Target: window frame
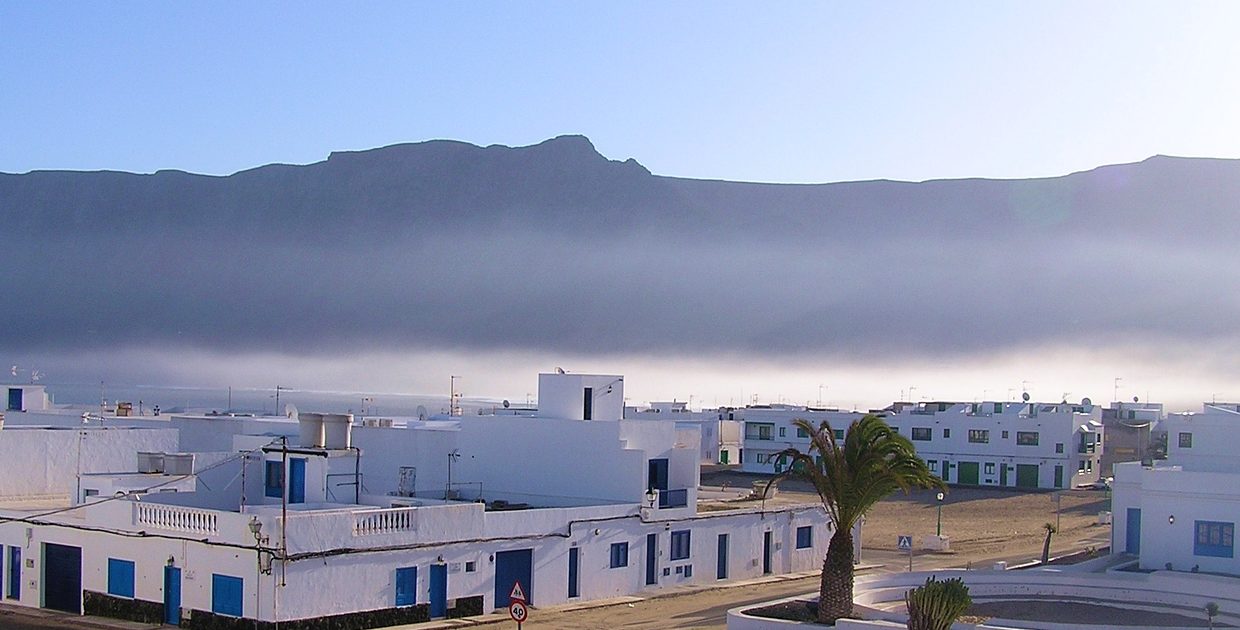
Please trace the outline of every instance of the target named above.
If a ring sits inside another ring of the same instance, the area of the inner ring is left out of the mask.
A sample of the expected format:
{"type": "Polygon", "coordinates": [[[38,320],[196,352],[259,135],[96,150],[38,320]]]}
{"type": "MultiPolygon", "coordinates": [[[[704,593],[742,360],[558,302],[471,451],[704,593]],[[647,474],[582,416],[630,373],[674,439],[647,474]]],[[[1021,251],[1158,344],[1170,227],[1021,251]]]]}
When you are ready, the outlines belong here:
{"type": "Polygon", "coordinates": [[[676,530],[671,532],[670,536],[669,559],[675,561],[689,559],[691,555],[691,530],[676,530]]]}
{"type": "Polygon", "coordinates": [[[1194,527],[1193,555],[1198,556],[1228,558],[1234,558],[1235,542],[1235,522],[1195,520],[1194,527]],[[1215,539],[1219,542],[1211,542],[1215,539]]]}
{"type": "Polygon", "coordinates": [[[813,529],[812,525],[805,525],[796,528],[796,537],[795,541],[796,549],[803,549],[812,548],[813,544],[813,529]]]}
{"type": "Polygon", "coordinates": [[[614,569],[628,567],[628,541],[623,542],[616,542],[611,544],[609,554],[609,568],[614,569]]]}
{"type": "Polygon", "coordinates": [[[1036,431],[1016,431],[1016,446],[1040,446],[1040,433],[1036,431]],[[1028,436],[1033,436],[1031,441],[1028,436]]]}
{"type": "Polygon", "coordinates": [[[968,443],[981,444],[989,444],[989,429],[969,429],[967,439],[968,443]]]}
{"type": "Polygon", "coordinates": [[[930,427],[911,427],[911,441],[933,441],[933,429],[930,427]]]}
{"type": "Polygon", "coordinates": [[[1192,432],[1178,432],[1178,448],[1192,448],[1193,434],[1192,432]]]}

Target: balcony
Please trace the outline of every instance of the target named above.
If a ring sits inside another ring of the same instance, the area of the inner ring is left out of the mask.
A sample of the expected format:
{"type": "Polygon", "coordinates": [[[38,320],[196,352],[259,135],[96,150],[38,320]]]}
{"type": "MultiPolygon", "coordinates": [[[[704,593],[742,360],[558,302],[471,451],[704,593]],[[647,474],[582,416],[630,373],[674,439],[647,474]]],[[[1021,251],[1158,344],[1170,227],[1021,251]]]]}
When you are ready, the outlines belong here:
{"type": "Polygon", "coordinates": [[[670,489],[659,491],[659,508],[662,509],[687,507],[688,503],[688,489],[670,489]]]}
{"type": "Polygon", "coordinates": [[[134,524],[142,526],[159,529],[205,535],[219,535],[218,514],[212,511],[150,503],[135,503],[134,524]]]}
{"type": "Polygon", "coordinates": [[[354,512],[353,517],[353,536],[364,536],[417,531],[417,507],[402,507],[360,512],[354,512]]]}

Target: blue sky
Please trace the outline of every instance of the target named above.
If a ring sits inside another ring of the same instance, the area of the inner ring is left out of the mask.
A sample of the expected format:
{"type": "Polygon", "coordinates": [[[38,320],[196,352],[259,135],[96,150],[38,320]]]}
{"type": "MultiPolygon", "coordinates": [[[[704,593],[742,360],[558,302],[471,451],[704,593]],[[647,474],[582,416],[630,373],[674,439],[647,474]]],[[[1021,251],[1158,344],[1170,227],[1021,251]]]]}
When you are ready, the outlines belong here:
{"type": "Polygon", "coordinates": [[[152,171],[166,167],[219,175],[271,162],[307,163],[324,159],[329,152],[436,138],[519,145],[566,133],[586,134],[608,158],[634,157],[657,174],[757,181],[812,182],[875,178],[1014,177],[1050,175],[1163,154],[1240,158],[1240,129],[1233,112],[1240,95],[1240,39],[1234,36],[1240,4],[1195,2],[813,3],[239,3],[4,3],[0,12],[0,172],[53,168],[152,171]]]}

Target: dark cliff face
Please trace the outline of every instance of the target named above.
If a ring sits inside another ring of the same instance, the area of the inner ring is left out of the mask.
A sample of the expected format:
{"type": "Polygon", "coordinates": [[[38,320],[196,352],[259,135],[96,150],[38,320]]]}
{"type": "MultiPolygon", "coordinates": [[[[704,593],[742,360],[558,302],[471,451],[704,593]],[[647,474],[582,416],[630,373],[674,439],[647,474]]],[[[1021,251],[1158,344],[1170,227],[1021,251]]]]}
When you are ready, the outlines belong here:
{"type": "Polygon", "coordinates": [[[520,148],[436,141],[333,154],[325,161],[304,166],[268,165],[220,178],[183,173],[45,172],[0,175],[0,220],[6,273],[0,275],[0,291],[9,299],[0,315],[0,346],[16,351],[129,343],[326,351],[349,344],[382,347],[531,348],[577,352],[698,351],[703,348],[855,356],[878,352],[957,353],[1124,336],[1202,341],[1228,335],[1240,305],[1210,287],[1232,286],[1239,229],[1240,161],[1159,157],[1055,178],[1024,180],[875,181],[811,185],[781,185],[675,179],[652,175],[635,161],[608,161],[582,136],[567,136],[520,148]]]}

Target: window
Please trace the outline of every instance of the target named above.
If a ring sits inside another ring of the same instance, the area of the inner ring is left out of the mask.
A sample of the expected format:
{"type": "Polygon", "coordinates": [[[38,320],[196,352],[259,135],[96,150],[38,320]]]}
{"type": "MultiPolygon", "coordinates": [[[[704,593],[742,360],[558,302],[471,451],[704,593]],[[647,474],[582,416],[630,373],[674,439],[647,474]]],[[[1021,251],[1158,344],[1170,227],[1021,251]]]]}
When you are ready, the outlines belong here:
{"type": "Polygon", "coordinates": [[[968,432],[968,442],[973,443],[980,443],[984,444],[989,442],[989,431],[985,429],[970,429],[968,432]]]}
{"type": "Polygon", "coordinates": [[[803,549],[812,547],[812,526],[803,526],[796,529],[796,549],[803,549]]]}
{"type": "Polygon", "coordinates": [[[265,471],[265,496],[278,498],[283,496],[284,478],[284,470],[283,463],[279,461],[267,461],[265,471]]]}
{"type": "Polygon", "coordinates": [[[687,559],[690,557],[690,530],[681,530],[671,532],[670,559],[671,561],[687,559]]]}
{"type": "Polygon", "coordinates": [[[797,431],[797,437],[800,438],[805,438],[809,437],[808,433],[802,428],[798,426],[797,431]]]}
{"type": "Polygon", "coordinates": [[[928,427],[913,427],[911,430],[911,439],[915,441],[930,441],[932,438],[932,429],[928,427]]]}
{"type": "Polygon", "coordinates": [[[1003,411],[1003,404],[1001,403],[994,403],[993,406],[993,413],[1001,414],[1003,411]]]}
{"type": "Polygon", "coordinates": [[[1086,460],[1086,471],[1088,472],[1092,472],[1093,468],[1093,464],[1092,460],[1086,460]]]}
{"type": "Polygon", "coordinates": [[[692,565],[685,565],[684,568],[683,574],[685,578],[692,577],[693,572],[692,571],[692,565]]]}
{"type": "Polygon", "coordinates": [[[1192,432],[1182,432],[1178,434],[1178,442],[1180,448],[1192,448],[1192,432]]]}
{"type": "Polygon", "coordinates": [[[1086,468],[1086,463],[1083,459],[1082,461],[1078,462],[1078,473],[1085,472],[1086,468]]]}
{"type": "Polygon", "coordinates": [[[772,440],[774,432],[774,425],[770,423],[756,423],[750,424],[746,423],[746,439],[767,440],[772,440]]]}
{"type": "Polygon", "coordinates": [[[1032,432],[1018,431],[1016,434],[1016,444],[1022,446],[1037,446],[1039,443],[1039,432],[1032,432]]]}
{"type": "Polygon", "coordinates": [[[611,543],[610,550],[610,568],[622,568],[628,565],[628,542],[611,543]]]}
{"type": "Polygon", "coordinates": [[[943,431],[943,438],[945,439],[950,438],[950,428],[944,428],[943,431]]]}
{"type": "Polygon", "coordinates": [[[1001,439],[1008,439],[1009,437],[1009,432],[1005,430],[1001,432],[1001,439]]]}
{"type": "Polygon", "coordinates": [[[468,573],[476,572],[476,561],[466,561],[465,564],[465,572],[468,573]]]}
{"type": "Polygon", "coordinates": [[[780,438],[786,437],[786,427],[779,427],[778,430],[778,434],[780,438]]]}
{"type": "Polygon", "coordinates": [[[405,568],[397,568],[395,575],[395,605],[399,607],[402,606],[411,606],[416,604],[416,567],[407,567],[405,568]]]}
{"type": "Polygon", "coordinates": [[[1056,443],[1055,448],[1055,452],[1058,454],[1062,454],[1064,451],[1064,444],[1062,443],[1056,443]]]}
{"type": "Polygon", "coordinates": [[[107,583],[107,593],[114,596],[130,598],[134,598],[134,585],[135,565],[133,561],[109,558],[108,562],[107,583]]]}
{"type": "Polygon", "coordinates": [[[243,578],[216,574],[212,574],[212,613],[236,617],[243,617],[242,599],[243,578]]]}
{"type": "Polygon", "coordinates": [[[845,433],[843,429],[833,429],[833,436],[835,440],[844,440],[844,434],[845,433]]]}
{"type": "Polygon", "coordinates": [[[926,462],[930,472],[937,472],[937,460],[930,460],[926,462]]]}
{"type": "Polygon", "coordinates": [[[984,474],[990,475],[995,473],[995,463],[984,463],[983,470],[984,474]]]}
{"type": "Polygon", "coordinates": [[[1234,557],[1234,522],[1195,521],[1194,555],[1230,558],[1234,557]]]}

